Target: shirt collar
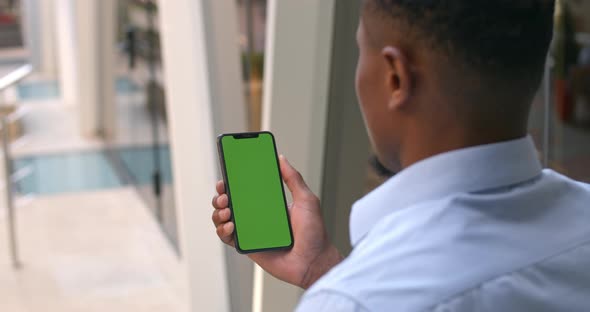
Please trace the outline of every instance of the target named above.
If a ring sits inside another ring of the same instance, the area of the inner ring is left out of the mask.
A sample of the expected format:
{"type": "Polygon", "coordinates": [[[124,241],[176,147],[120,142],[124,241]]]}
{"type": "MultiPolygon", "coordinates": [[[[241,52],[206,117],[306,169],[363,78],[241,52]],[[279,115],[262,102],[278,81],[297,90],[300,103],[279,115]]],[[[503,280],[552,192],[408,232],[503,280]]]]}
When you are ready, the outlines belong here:
{"type": "Polygon", "coordinates": [[[376,189],[359,200],[353,206],[350,218],[350,237],[353,247],[361,240],[379,220],[396,210],[404,208],[420,202],[441,198],[453,193],[478,192],[516,184],[532,179],[540,174],[542,169],[533,141],[529,136],[519,139],[497,143],[466,148],[443,153],[418,162],[403,170],[376,189]]]}

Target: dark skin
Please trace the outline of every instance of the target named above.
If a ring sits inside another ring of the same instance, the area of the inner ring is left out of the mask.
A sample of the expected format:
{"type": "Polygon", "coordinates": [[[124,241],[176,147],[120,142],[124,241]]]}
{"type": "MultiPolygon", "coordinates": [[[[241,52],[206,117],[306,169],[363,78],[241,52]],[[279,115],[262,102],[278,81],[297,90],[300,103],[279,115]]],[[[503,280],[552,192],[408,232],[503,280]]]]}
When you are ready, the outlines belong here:
{"type": "MultiPolygon", "coordinates": [[[[357,42],[360,51],[356,76],[356,89],[366,126],[374,149],[381,163],[391,171],[398,171],[419,161],[441,153],[467,147],[518,138],[526,135],[526,115],[507,122],[492,123],[487,127],[479,122],[477,131],[456,111],[467,100],[465,94],[454,89],[458,78],[465,80],[465,73],[459,73],[447,58],[415,41],[407,38],[407,31],[400,25],[400,31],[392,31],[391,25],[385,26],[381,20],[365,10],[357,31],[357,42]],[[453,85],[449,80],[456,79],[453,85]]],[[[280,167],[285,183],[293,196],[293,202],[289,208],[295,244],[291,250],[255,253],[247,256],[268,272],[286,282],[306,289],[333,267],[342,261],[343,257],[328,239],[320,211],[320,203],[318,197],[310,191],[300,174],[281,155],[280,167]]],[[[233,247],[234,224],[230,220],[230,212],[223,182],[219,181],[216,187],[218,195],[213,198],[214,211],[212,217],[219,238],[225,243],[233,247]]],[[[466,80],[462,85],[473,83],[466,80]]],[[[524,107],[529,104],[515,103],[524,107]]]]}
{"type": "Polygon", "coordinates": [[[519,138],[526,135],[529,98],[505,99],[496,94],[490,94],[485,82],[475,74],[455,63],[444,54],[432,49],[428,44],[417,39],[405,29],[405,25],[376,18],[371,13],[365,12],[357,31],[357,40],[360,52],[356,78],[357,93],[369,135],[380,161],[390,170],[403,169],[419,161],[441,153],[462,148],[519,138]],[[522,107],[521,112],[508,118],[486,117],[492,114],[483,111],[478,119],[475,111],[462,112],[463,107],[471,107],[473,101],[477,101],[477,107],[487,107],[494,106],[496,101],[507,101],[516,102],[510,107],[522,107]],[[391,29],[401,29],[391,33],[391,29]]]}

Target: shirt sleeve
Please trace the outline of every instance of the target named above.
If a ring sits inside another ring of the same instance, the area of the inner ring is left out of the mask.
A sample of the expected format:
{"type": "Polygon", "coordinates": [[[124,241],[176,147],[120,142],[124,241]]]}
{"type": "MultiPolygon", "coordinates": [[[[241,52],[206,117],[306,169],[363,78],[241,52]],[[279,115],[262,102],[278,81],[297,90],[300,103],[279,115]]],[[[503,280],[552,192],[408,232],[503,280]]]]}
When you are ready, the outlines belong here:
{"type": "Polygon", "coordinates": [[[345,294],[336,291],[326,290],[322,290],[312,294],[304,295],[297,307],[295,311],[298,312],[367,312],[370,311],[363,306],[363,305],[353,298],[345,294]]]}

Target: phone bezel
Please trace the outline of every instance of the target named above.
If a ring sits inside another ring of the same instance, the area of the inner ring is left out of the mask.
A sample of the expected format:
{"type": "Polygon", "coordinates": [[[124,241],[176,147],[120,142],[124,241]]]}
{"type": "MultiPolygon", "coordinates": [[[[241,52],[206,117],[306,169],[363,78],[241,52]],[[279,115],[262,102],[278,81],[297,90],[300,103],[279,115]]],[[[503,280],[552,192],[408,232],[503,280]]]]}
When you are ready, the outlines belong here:
{"type": "Polygon", "coordinates": [[[258,252],[282,250],[287,250],[292,248],[294,244],[294,239],[288,207],[286,199],[285,192],[278,154],[274,135],[268,131],[262,131],[258,132],[253,132],[231,133],[220,134],[217,138],[218,155],[225,188],[226,195],[228,196],[228,205],[231,212],[231,220],[234,224],[234,233],[233,233],[235,249],[242,254],[246,254],[258,252]],[[279,176],[279,182],[281,186],[282,195],[284,207],[287,217],[289,232],[291,240],[290,244],[286,246],[273,247],[247,250],[242,249],[239,244],[238,229],[238,224],[235,222],[231,197],[231,190],[226,171],[225,157],[223,149],[222,138],[229,136],[242,139],[256,138],[263,134],[270,135],[272,140],[275,158],[279,176]]]}

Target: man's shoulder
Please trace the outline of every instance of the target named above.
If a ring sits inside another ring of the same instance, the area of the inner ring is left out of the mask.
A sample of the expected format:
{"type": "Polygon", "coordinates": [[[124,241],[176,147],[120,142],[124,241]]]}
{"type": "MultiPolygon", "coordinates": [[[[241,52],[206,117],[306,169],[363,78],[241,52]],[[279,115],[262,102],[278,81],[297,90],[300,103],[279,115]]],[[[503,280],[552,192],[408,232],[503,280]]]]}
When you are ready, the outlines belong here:
{"type": "MultiPolygon", "coordinates": [[[[455,311],[584,311],[590,304],[590,299],[587,295],[587,290],[590,285],[590,272],[586,268],[585,261],[590,255],[590,241],[550,257],[521,267],[515,267],[512,271],[500,272],[470,284],[460,280],[466,279],[462,270],[448,271],[445,277],[436,277],[443,283],[434,283],[418,271],[408,272],[412,279],[399,281],[393,280],[386,281],[386,275],[379,279],[367,278],[355,279],[350,276],[365,273],[345,264],[341,268],[350,273],[348,277],[334,276],[318,283],[307,293],[301,302],[302,311],[421,311],[455,311]],[[319,305],[325,308],[320,310],[316,309],[319,305]],[[337,306],[343,309],[330,309],[337,306]]],[[[476,266],[476,264],[462,263],[463,266],[476,266]]]]}
{"type": "Polygon", "coordinates": [[[395,303],[395,309],[401,311],[420,311],[435,304],[465,284],[462,277],[454,279],[448,273],[459,268],[463,254],[459,251],[446,253],[440,251],[453,249],[453,237],[461,231],[462,226],[457,223],[453,226],[432,226],[433,219],[440,218],[447,200],[424,203],[394,213],[381,220],[360,243],[356,245],[351,254],[340,264],[319,280],[308,292],[306,296],[316,296],[322,293],[336,293],[344,294],[371,310],[381,310],[395,303]],[[421,216],[412,211],[422,211],[421,216]]]}
{"type": "Polygon", "coordinates": [[[485,281],[458,294],[436,304],[429,311],[520,311],[585,311],[590,304],[590,298],[587,293],[590,286],[590,272],[587,268],[586,260],[590,258],[590,240],[529,265],[485,281]]]}
{"type": "Polygon", "coordinates": [[[310,294],[328,290],[334,290],[345,294],[372,309],[378,309],[393,304],[398,310],[419,311],[445,301],[457,294],[482,283],[527,267],[543,259],[557,255],[590,239],[590,229],[586,226],[590,219],[590,186],[569,179],[551,171],[546,171],[537,181],[530,185],[479,194],[456,194],[432,201],[425,202],[397,211],[382,219],[354,249],[349,257],[320,280],[309,290],[310,294]],[[560,235],[553,235],[559,229],[560,235]]]}

